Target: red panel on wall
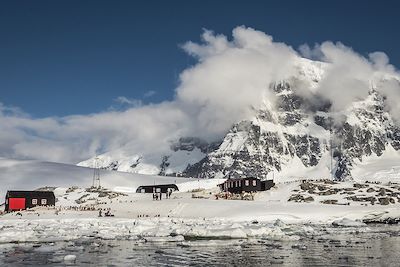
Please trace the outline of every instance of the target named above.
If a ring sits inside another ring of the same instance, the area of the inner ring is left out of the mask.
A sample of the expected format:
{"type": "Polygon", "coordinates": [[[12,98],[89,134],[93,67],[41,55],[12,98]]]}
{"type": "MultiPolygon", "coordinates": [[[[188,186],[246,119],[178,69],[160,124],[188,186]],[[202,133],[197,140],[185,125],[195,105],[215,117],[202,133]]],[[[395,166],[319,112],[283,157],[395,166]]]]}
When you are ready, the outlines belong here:
{"type": "Polygon", "coordinates": [[[16,210],[25,209],[25,198],[9,198],[9,209],[12,210],[16,210]]]}

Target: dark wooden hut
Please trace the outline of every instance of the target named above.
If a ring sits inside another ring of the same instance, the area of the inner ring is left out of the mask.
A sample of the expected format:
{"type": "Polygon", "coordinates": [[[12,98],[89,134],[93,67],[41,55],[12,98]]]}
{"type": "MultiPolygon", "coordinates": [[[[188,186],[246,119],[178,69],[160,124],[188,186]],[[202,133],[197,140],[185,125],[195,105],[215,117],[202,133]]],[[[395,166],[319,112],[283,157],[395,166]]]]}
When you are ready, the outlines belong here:
{"type": "Polygon", "coordinates": [[[174,184],[163,184],[161,185],[149,185],[139,186],[136,191],[136,193],[153,193],[157,192],[166,193],[170,189],[174,191],[179,191],[178,187],[174,184]]]}
{"type": "Polygon", "coordinates": [[[268,190],[274,186],[275,184],[273,180],[263,180],[265,181],[261,181],[261,191],[265,191],[268,190]]]}
{"type": "Polygon", "coordinates": [[[8,191],[6,195],[5,204],[5,211],[26,210],[24,209],[31,208],[37,206],[55,206],[55,196],[53,192],[49,191],[8,191]]]}
{"type": "Polygon", "coordinates": [[[225,192],[231,192],[229,193],[239,194],[243,192],[249,192],[264,191],[269,189],[275,185],[273,181],[271,180],[261,181],[260,179],[251,177],[248,177],[244,178],[230,178],[228,179],[223,183],[219,185],[220,189],[225,192]]]}

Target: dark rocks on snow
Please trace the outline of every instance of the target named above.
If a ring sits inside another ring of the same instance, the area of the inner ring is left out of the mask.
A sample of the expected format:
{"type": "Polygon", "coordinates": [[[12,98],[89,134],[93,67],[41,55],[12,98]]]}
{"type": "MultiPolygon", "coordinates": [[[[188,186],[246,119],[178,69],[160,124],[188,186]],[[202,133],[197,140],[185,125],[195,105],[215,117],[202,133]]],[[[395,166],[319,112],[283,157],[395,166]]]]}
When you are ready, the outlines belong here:
{"type": "Polygon", "coordinates": [[[299,194],[297,194],[290,196],[290,197],[288,201],[299,202],[313,202],[314,200],[314,198],[310,196],[307,197],[299,194]]]}

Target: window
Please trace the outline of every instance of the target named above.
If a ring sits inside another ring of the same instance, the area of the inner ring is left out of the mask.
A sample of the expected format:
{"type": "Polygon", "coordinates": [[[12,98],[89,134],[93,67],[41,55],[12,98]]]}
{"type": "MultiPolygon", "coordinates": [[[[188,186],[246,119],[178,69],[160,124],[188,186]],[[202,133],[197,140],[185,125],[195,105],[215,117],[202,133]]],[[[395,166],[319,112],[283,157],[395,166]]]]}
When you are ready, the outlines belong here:
{"type": "Polygon", "coordinates": [[[32,203],[33,205],[37,205],[38,204],[38,200],[36,199],[32,199],[32,203]]]}
{"type": "Polygon", "coordinates": [[[47,199],[41,199],[41,205],[46,205],[47,203],[47,199]]]}
{"type": "Polygon", "coordinates": [[[253,180],[252,182],[253,186],[256,186],[256,180],[253,180]]]}
{"type": "Polygon", "coordinates": [[[245,180],[245,186],[249,186],[249,180],[245,180]]]}
{"type": "Polygon", "coordinates": [[[239,187],[243,186],[241,184],[241,180],[239,180],[239,187]]]}

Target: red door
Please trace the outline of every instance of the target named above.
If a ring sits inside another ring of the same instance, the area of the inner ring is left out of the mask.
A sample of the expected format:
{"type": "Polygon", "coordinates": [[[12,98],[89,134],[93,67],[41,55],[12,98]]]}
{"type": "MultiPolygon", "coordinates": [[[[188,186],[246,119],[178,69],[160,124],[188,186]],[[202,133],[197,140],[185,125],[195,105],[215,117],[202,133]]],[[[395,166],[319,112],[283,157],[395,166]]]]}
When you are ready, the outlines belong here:
{"type": "Polygon", "coordinates": [[[24,198],[9,198],[9,210],[18,210],[25,209],[26,206],[25,205],[26,199],[24,198]]]}

